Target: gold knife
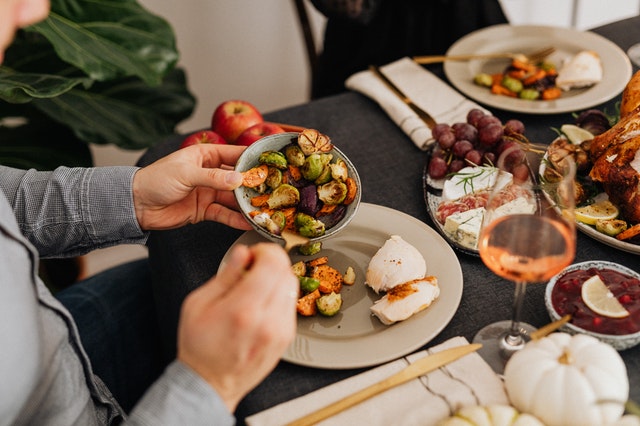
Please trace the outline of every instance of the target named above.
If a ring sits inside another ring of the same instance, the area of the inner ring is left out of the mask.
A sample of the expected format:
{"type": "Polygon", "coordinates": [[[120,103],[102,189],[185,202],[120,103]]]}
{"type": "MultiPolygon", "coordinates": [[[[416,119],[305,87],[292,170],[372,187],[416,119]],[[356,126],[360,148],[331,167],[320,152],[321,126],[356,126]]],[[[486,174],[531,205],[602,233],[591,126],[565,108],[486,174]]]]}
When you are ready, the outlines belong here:
{"type": "Polygon", "coordinates": [[[286,426],[303,426],[312,425],[355,405],[384,391],[426,374],[438,368],[454,361],[468,354],[478,350],[482,345],[480,344],[470,344],[444,350],[427,356],[411,364],[399,372],[383,380],[361,390],[334,403],[326,406],[301,418],[290,423],[286,426]]]}
{"type": "Polygon", "coordinates": [[[422,121],[424,121],[428,128],[431,129],[436,126],[436,121],[425,111],[418,106],[395,85],[377,66],[371,65],[370,64],[369,69],[375,75],[397,96],[415,112],[422,121]]]}

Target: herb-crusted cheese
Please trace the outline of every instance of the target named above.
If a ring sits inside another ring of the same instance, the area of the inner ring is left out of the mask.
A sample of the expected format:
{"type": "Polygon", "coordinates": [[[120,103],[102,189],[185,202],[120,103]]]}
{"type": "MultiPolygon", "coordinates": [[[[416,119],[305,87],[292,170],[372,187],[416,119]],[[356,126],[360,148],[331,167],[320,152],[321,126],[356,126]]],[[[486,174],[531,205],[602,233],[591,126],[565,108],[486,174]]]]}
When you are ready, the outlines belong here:
{"type": "Polygon", "coordinates": [[[473,249],[477,249],[479,234],[485,210],[483,207],[452,214],[447,217],[444,226],[444,230],[452,239],[461,245],[473,249]]]}

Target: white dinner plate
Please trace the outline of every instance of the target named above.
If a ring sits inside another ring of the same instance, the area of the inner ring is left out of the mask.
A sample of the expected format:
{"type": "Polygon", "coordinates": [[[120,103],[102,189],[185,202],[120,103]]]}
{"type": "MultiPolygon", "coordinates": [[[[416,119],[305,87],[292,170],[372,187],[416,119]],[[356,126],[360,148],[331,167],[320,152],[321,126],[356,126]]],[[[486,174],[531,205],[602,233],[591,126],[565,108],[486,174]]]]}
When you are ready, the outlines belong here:
{"type": "Polygon", "coordinates": [[[450,82],[465,95],[483,104],[503,110],[534,114],[551,114],[583,110],[605,102],[620,94],[632,76],[632,66],[625,52],[612,42],[595,33],[564,28],[544,26],[517,26],[502,24],[489,27],[470,33],[453,44],[447,52],[448,55],[498,53],[502,52],[520,52],[529,53],[551,45],[557,49],[548,59],[559,68],[564,60],[584,50],[593,50],[600,56],[603,66],[603,80],[591,87],[571,90],[563,93],[559,99],[548,101],[533,101],[492,94],[488,88],[479,86],[473,83],[474,76],[482,72],[491,73],[501,72],[509,64],[509,60],[477,60],[462,62],[453,61],[445,62],[444,71],[450,82]]]}
{"type": "MultiPolygon", "coordinates": [[[[329,264],[343,273],[351,265],[356,273],[356,282],[351,286],[343,286],[341,293],[343,297],[343,306],[340,313],[333,317],[298,317],[297,336],[282,358],[292,363],[305,366],[330,369],[360,368],[380,364],[401,357],[418,349],[434,338],[450,321],[459,306],[463,288],[463,277],[460,264],[453,250],[439,234],[426,224],[406,214],[386,207],[361,202],[356,216],[346,228],[333,237],[323,242],[323,250],[318,254],[311,257],[292,255],[292,262],[328,255],[329,264]],[[370,259],[391,235],[399,235],[423,254],[427,264],[427,274],[437,276],[441,292],[438,299],[427,309],[404,321],[386,327],[370,313],[370,307],[380,296],[364,285],[365,273],[370,259]]],[[[234,244],[252,244],[266,240],[254,231],[247,231],[234,244]]],[[[221,263],[226,262],[227,252],[221,263]]]]}

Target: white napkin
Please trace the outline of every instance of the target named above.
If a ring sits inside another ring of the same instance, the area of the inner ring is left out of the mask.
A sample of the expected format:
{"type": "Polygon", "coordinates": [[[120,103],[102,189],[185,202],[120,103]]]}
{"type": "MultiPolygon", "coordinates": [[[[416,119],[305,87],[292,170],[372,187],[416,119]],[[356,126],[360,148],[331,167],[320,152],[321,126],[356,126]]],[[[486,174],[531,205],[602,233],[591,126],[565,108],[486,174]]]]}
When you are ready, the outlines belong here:
{"type": "MultiPolygon", "coordinates": [[[[465,122],[468,111],[473,108],[479,108],[487,113],[486,109],[466,98],[432,73],[406,56],[396,61],[380,67],[381,71],[407,96],[417,105],[427,112],[439,123],[446,123],[465,122]]],[[[419,149],[426,150],[433,141],[430,130],[422,120],[378,78],[371,71],[367,70],[356,73],[349,77],[345,83],[346,87],[359,92],[375,100],[388,115],[412,140],[419,149]]]]}
{"type": "MultiPolygon", "coordinates": [[[[369,426],[406,425],[415,425],[426,426],[433,425],[450,415],[459,408],[466,405],[509,404],[501,379],[477,353],[471,353],[429,374],[388,390],[319,423],[319,425],[365,425],[369,426]]],[[[380,366],[295,399],[270,408],[247,418],[246,421],[249,426],[262,426],[281,425],[288,423],[383,379],[399,371],[414,361],[428,355],[451,347],[464,345],[469,342],[463,337],[454,337],[441,344],[380,366]]]]}

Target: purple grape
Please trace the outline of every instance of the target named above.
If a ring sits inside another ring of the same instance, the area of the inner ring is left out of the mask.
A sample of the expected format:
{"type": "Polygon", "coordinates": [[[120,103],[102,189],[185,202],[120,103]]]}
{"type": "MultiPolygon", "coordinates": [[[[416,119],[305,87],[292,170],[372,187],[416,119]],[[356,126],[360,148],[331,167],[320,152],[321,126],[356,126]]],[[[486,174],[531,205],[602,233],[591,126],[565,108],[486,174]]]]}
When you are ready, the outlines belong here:
{"type": "Polygon", "coordinates": [[[498,124],[502,127],[502,123],[500,119],[495,116],[489,115],[485,115],[478,120],[477,126],[478,130],[490,124],[498,124]]]}
{"type": "Polygon", "coordinates": [[[429,174],[432,178],[437,179],[443,178],[446,174],[449,167],[443,157],[432,157],[429,162],[428,171],[429,174]]]}
{"type": "Polygon", "coordinates": [[[485,152],[483,156],[483,164],[495,165],[496,156],[494,152],[485,152]]]}
{"type": "Polygon", "coordinates": [[[456,138],[458,141],[462,140],[466,140],[472,143],[474,143],[477,139],[478,130],[470,124],[466,123],[457,123],[452,126],[456,138]]]}
{"type": "Polygon", "coordinates": [[[437,139],[439,145],[442,149],[446,150],[452,147],[456,141],[456,136],[451,131],[447,131],[447,132],[440,134],[438,138],[437,139]]]}
{"type": "Polygon", "coordinates": [[[506,134],[511,134],[515,133],[520,134],[524,134],[525,132],[525,127],[521,120],[514,119],[510,119],[505,123],[504,128],[506,134]]]}
{"type": "Polygon", "coordinates": [[[503,127],[500,125],[495,123],[491,123],[481,127],[478,131],[478,140],[482,145],[487,146],[492,146],[500,141],[504,133],[503,127]]]}
{"type": "Polygon", "coordinates": [[[432,130],[432,135],[434,139],[438,140],[443,134],[451,132],[451,128],[448,124],[444,123],[437,123],[432,130]]]}
{"type": "Polygon", "coordinates": [[[465,165],[464,161],[459,159],[454,159],[449,165],[449,173],[456,173],[460,171],[461,169],[465,167],[465,165]]]}
{"type": "Polygon", "coordinates": [[[481,110],[477,108],[472,108],[468,113],[466,118],[467,122],[477,128],[477,124],[480,119],[481,118],[485,115],[484,111],[481,110]]]}
{"type": "Polygon", "coordinates": [[[473,165],[480,165],[482,160],[483,156],[481,152],[475,149],[471,149],[473,150],[468,151],[465,156],[465,161],[473,165]]]}
{"type": "Polygon", "coordinates": [[[452,147],[452,151],[455,156],[461,159],[464,158],[467,153],[468,152],[474,148],[473,144],[470,141],[466,140],[458,140],[452,147]]]}

